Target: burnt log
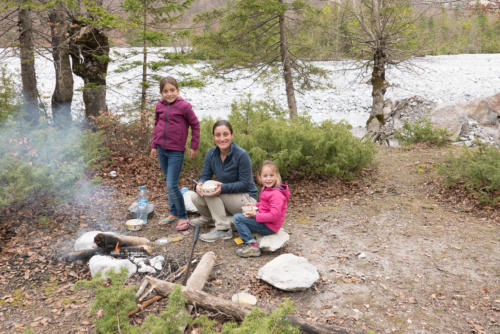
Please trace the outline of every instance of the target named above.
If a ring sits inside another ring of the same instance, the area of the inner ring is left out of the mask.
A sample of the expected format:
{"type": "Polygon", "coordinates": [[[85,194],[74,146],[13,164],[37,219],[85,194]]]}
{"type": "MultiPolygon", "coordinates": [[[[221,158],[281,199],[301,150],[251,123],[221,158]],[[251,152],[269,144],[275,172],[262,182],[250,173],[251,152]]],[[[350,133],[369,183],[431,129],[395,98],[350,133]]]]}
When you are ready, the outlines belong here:
{"type": "Polygon", "coordinates": [[[140,237],[128,236],[122,236],[114,234],[108,233],[99,233],[94,237],[94,241],[98,247],[105,249],[114,250],[118,243],[118,248],[124,247],[141,246],[149,246],[150,242],[148,239],[140,237]]]}
{"type": "Polygon", "coordinates": [[[94,248],[92,249],[88,249],[77,251],[71,252],[67,254],[62,258],[65,260],[71,262],[79,260],[86,261],[88,261],[92,256],[97,255],[104,255],[106,254],[106,250],[101,248],[94,248]]]}

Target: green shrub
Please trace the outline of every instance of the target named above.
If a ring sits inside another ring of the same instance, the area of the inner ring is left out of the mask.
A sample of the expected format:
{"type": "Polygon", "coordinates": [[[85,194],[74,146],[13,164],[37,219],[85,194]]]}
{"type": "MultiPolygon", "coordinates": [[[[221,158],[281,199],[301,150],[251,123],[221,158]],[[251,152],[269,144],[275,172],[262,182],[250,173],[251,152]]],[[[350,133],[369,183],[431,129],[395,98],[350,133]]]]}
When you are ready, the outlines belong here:
{"type": "Polygon", "coordinates": [[[0,124],[2,124],[9,116],[14,115],[19,109],[20,104],[16,97],[21,95],[16,90],[16,86],[12,78],[12,75],[8,74],[5,65],[0,68],[0,124]]]}
{"type": "Polygon", "coordinates": [[[82,130],[76,126],[63,129],[42,125],[35,128],[28,128],[21,122],[8,121],[0,133],[0,141],[6,145],[0,146],[0,207],[21,205],[38,201],[53,203],[69,200],[79,186],[79,182],[85,175],[86,168],[98,168],[98,163],[107,155],[108,151],[102,144],[102,133],[82,130]]]}
{"type": "MultiPolygon", "coordinates": [[[[285,177],[291,173],[302,176],[326,175],[347,180],[351,179],[371,162],[376,149],[372,143],[359,140],[350,133],[350,125],[342,122],[338,123],[326,121],[319,125],[314,123],[307,117],[298,117],[292,120],[286,118],[286,111],[279,109],[275,103],[253,102],[249,99],[232,104],[232,110],[229,119],[233,127],[235,135],[234,141],[249,152],[255,171],[259,167],[263,160],[269,159],[274,161],[278,164],[281,174],[285,177]]],[[[210,142],[214,143],[211,135],[210,142]]]]}
{"type": "MultiPolygon", "coordinates": [[[[242,323],[238,327],[238,324],[234,322],[227,322],[222,325],[221,333],[226,334],[299,334],[300,332],[299,327],[292,325],[288,319],[288,315],[294,312],[294,307],[292,302],[288,299],[283,303],[281,303],[280,307],[268,315],[257,308],[255,308],[249,313],[245,317],[242,323]]],[[[207,318],[206,316],[201,316],[193,322],[200,327],[202,334],[215,334],[219,332],[215,329],[216,322],[207,318]]]]}
{"type": "Polygon", "coordinates": [[[122,268],[120,273],[116,273],[113,269],[105,273],[110,279],[110,284],[105,284],[106,279],[102,279],[99,272],[91,281],[78,281],[76,287],[78,288],[83,286],[93,291],[95,295],[95,299],[91,307],[91,312],[95,316],[96,332],[105,334],[112,333],[132,333],[134,327],[129,322],[128,313],[136,308],[135,299],[135,286],[125,286],[125,282],[127,277],[127,268],[122,268]]]}
{"type": "Polygon", "coordinates": [[[475,148],[465,148],[461,155],[457,157],[451,156],[447,157],[446,161],[439,169],[440,174],[445,176],[445,185],[452,187],[462,187],[478,199],[481,203],[491,205],[496,207],[500,206],[500,148],[493,146],[489,146],[485,144],[480,144],[475,148]]]}
{"type": "MultiPolygon", "coordinates": [[[[151,313],[140,327],[130,324],[127,314],[136,308],[135,301],[135,286],[125,286],[127,275],[127,269],[122,268],[121,272],[117,273],[111,270],[106,273],[110,280],[109,284],[98,274],[90,281],[77,281],[76,288],[84,286],[94,292],[95,299],[91,307],[91,313],[96,316],[96,331],[103,334],[114,333],[134,334],[139,333],[162,334],[162,333],[181,334],[179,328],[193,325],[199,327],[203,334],[219,333],[215,330],[216,322],[204,316],[194,320],[184,311],[186,302],[179,285],[175,285],[168,297],[168,306],[158,316],[151,313]]],[[[280,307],[268,315],[257,308],[253,309],[251,313],[247,314],[240,325],[234,322],[226,322],[222,328],[222,333],[231,334],[299,334],[299,328],[290,324],[287,316],[295,311],[291,300],[286,300],[280,307]]]]}
{"type": "Polygon", "coordinates": [[[450,139],[451,135],[446,129],[436,128],[433,127],[429,119],[425,119],[420,123],[409,123],[405,121],[404,125],[400,131],[396,131],[395,135],[401,145],[408,146],[419,143],[424,143],[430,146],[436,146],[440,147],[450,143],[450,139]]]}

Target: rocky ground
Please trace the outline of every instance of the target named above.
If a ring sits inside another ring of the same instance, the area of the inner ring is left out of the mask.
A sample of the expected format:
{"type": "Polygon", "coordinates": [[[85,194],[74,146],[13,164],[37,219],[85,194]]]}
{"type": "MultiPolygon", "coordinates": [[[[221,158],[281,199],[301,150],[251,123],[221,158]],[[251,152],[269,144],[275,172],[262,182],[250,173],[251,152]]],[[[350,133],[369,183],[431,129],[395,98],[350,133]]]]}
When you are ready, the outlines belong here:
{"type": "MultiPolygon", "coordinates": [[[[448,152],[459,148],[434,149],[418,148],[407,150],[396,148],[379,148],[375,166],[365,172],[362,180],[349,184],[318,180],[303,180],[290,182],[292,197],[285,226],[292,239],[283,250],[257,258],[241,259],[234,254],[238,246],[231,240],[209,244],[199,241],[195,250],[195,259],[210,250],[217,254],[217,263],[204,291],[228,299],[236,292],[247,291],[258,297],[258,306],[272,309],[287,297],[294,301],[298,316],[308,321],[340,326],[350,330],[373,331],[379,333],[499,333],[500,303],[500,217],[498,209],[480,207],[459,192],[444,190],[439,185],[436,167],[448,152]],[[301,292],[282,292],[257,279],[257,269],[278,255],[291,253],[305,257],[319,270],[320,278],[311,289],[301,292]]],[[[168,214],[164,185],[158,168],[145,168],[142,159],[115,157],[112,164],[102,171],[103,186],[83,197],[80,204],[64,207],[55,212],[56,219],[42,219],[45,212],[33,207],[14,212],[2,212],[0,266],[0,333],[22,333],[29,329],[36,333],[94,333],[93,319],[88,310],[93,297],[88,290],[75,290],[74,284],[77,280],[90,278],[87,264],[78,262],[66,263],[59,257],[69,250],[75,238],[84,231],[102,229],[127,233],[123,224],[128,218],[127,208],[135,199],[138,185],[147,183],[151,200],[155,205],[155,214],[142,231],[128,233],[153,239],[176,234],[174,226],[157,226],[156,221],[168,214]],[[113,169],[118,172],[118,178],[110,178],[108,172],[113,169]]],[[[181,264],[186,262],[192,242],[192,229],[182,233],[183,239],[155,251],[181,264]]],[[[165,298],[131,320],[139,324],[148,313],[160,310],[166,303],[165,298]]],[[[192,175],[185,174],[180,185],[188,185],[192,175]]],[[[131,278],[131,284],[140,283],[141,275],[131,278]]],[[[220,314],[211,314],[217,318],[224,319],[220,314]]]]}

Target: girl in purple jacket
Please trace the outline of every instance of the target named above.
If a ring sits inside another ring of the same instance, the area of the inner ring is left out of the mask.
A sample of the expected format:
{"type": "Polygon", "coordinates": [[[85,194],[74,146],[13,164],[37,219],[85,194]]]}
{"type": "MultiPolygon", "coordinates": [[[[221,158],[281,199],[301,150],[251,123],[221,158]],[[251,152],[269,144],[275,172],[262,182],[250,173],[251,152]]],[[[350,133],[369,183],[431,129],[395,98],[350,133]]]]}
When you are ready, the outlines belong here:
{"type": "Polygon", "coordinates": [[[241,257],[251,257],[260,256],[261,252],[253,233],[261,235],[268,235],[277,233],[283,224],[286,214],[287,206],[287,202],[290,197],[290,192],[288,186],[282,183],[280,174],[278,168],[274,162],[266,160],[262,164],[258,178],[259,182],[263,185],[259,198],[259,202],[254,204],[248,203],[243,209],[244,214],[238,213],[234,215],[234,224],[241,238],[246,243],[243,247],[237,250],[237,255],[241,257]]]}
{"type": "Polygon", "coordinates": [[[158,156],[162,171],[166,179],[166,183],[170,207],[170,215],[161,222],[166,224],[177,221],[176,229],[180,231],[189,229],[189,221],[187,217],[184,200],[178,186],[179,177],[183,164],[189,126],[191,129],[191,140],[189,154],[191,159],[196,156],[200,138],[200,125],[190,103],[182,99],[179,95],[179,90],[177,82],[173,77],[166,77],[160,80],[160,91],[162,99],[156,103],[155,116],[155,125],[152,140],[150,157],[158,156]]]}

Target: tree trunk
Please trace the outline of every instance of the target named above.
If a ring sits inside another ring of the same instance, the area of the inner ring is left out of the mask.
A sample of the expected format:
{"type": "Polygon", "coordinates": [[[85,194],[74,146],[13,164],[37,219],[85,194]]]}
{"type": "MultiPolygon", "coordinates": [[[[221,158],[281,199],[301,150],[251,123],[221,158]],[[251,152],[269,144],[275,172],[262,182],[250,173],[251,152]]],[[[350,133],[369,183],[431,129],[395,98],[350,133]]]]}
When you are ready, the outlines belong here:
{"type": "Polygon", "coordinates": [[[109,41],[107,36],[99,30],[91,27],[78,25],[78,23],[74,23],[77,27],[73,38],[70,43],[70,53],[73,64],[73,73],[81,77],[84,81],[83,96],[85,107],[85,115],[87,121],[98,116],[107,110],[106,99],[106,83],[107,69],[109,61],[109,41]]]}
{"type": "Polygon", "coordinates": [[[71,106],[73,95],[73,77],[70,60],[69,49],[69,41],[66,35],[69,28],[65,20],[63,12],[64,8],[59,2],[54,9],[49,12],[49,24],[51,29],[52,49],[56,80],[55,87],[51,100],[52,116],[54,123],[58,125],[63,126],[70,124],[72,120],[71,113],[71,106]]]}
{"type": "Polygon", "coordinates": [[[387,84],[385,78],[386,56],[384,52],[384,45],[377,49],[374,53],[374,65],[373,65],[371,81],[372,87],[372,108],[370,116],[367,122],[367,128],[369,124],[375,122],[373,119],[375,118],[378,122],[380,129],[385,123],[383,114],[384,100],[384,96],[387,88],[387,84]]]}
{"type": "Polygon", "coordinates": [[[145,0],[144,6],[143,21],[143,57],[142,72],[141,95],[141,102],[140,117],[141,131],[144,133],[146,130],[146,115],[145,110],[146,106],[147,84],[147,43],[146,39],[147,27],[147,0],[145,0]]]}
{"type": "Polygon", "coordinates": [[[143,62],[142,67],[141,100],[141,125],[145,125],[144,117],[143,113],[146,105],[146,98],[147,90],[146,92],[147,78],[147,43],[146,39],[147,27],[147,0],[145,0],[144,6],[143,21],[143,62]]]}
{"type": "Polygon", "coordinates": [[[32,125],[37,125],[39,122],[38,95],[35,67],[35,62],[31,10],[30,8],[20,8],[18,15],[19,40],[20,44],[21,73],[23,97],[24,101],[24,112],[23,116],[26,122],[30,123],[32,125]]]}
{"type": "MultiPolygon", "coordinates": [[[[295,96],[295,92],[293,83],[291,62],[288,50],[288,46],[287,42],[285,26],[285,15],[281,14],[279,17],[280,37],[280,50],[282,63],[283,65],[284,77],[286,92],[290,118],[291,119],[297,116],[297,108],[295,96]]],[[[279,1],[282,2],[282,0],[279,1]]]]}

